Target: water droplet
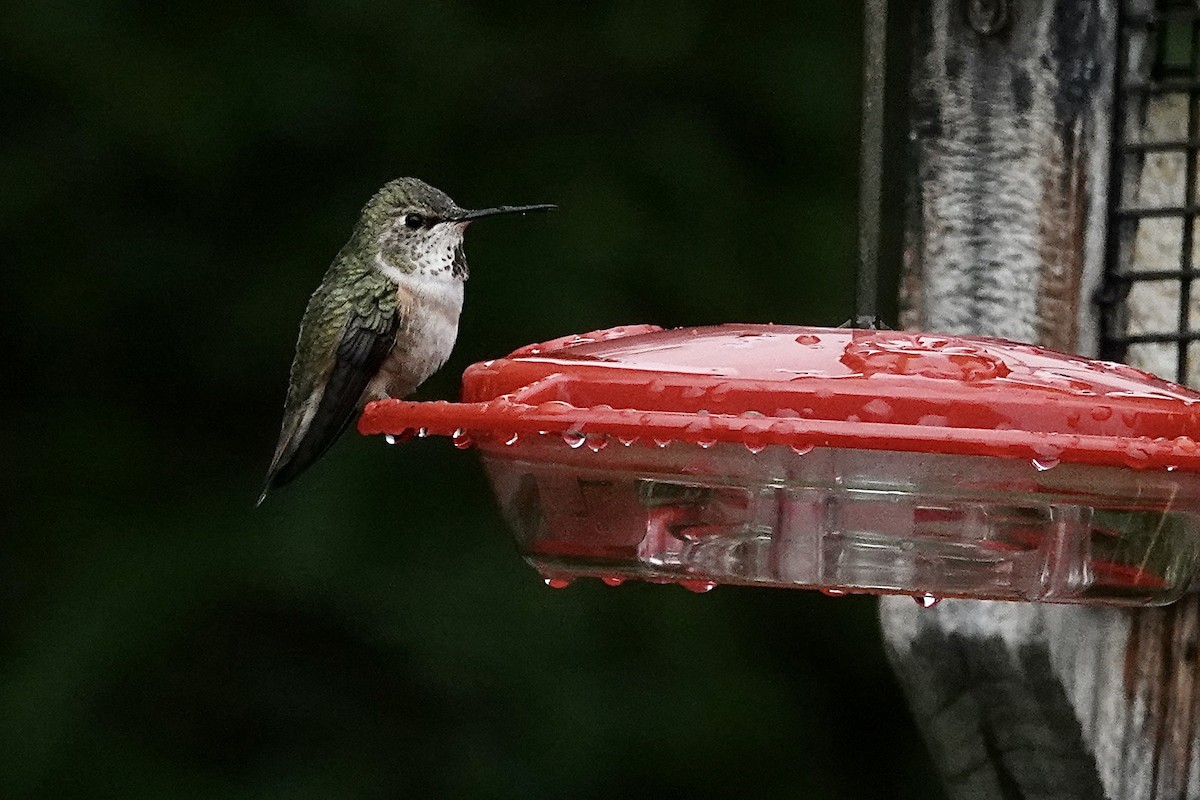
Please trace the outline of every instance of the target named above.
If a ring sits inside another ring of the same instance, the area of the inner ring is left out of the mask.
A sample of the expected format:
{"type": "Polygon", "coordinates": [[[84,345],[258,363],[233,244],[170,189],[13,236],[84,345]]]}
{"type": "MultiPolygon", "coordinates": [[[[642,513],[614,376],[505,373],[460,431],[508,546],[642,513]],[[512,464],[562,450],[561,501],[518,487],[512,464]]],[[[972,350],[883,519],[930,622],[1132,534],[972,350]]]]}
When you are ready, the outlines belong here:
{"type": "Polygon", "coordinates": [[[612,575],[614,576],[603,576],[601,579],[603,583],[611,587],[615,587],[620,585],[626,581],[624,577],[612,575]]]}
{"type": "Polygon", "coordinates": [[[793,426],[786,422],[782,421],[778,421],[770,425],[768,429],[771,432],[780,435],[786,436],[793,430],[793,426]]]}
{"type": "Polygon", "coordinates": [[[703,579],[685,579],[678,582],[679,584],[689,591],[696,593],[706,593],[712,590],[717,585],[714,581],[703,579]]]}
{"type": "Polygon", "coordinates": [[[594,452],[599,452],[608,446],[608,438],[606,434],[593,433],[585,435],[585,443],[588,449],[594,452]]]}
{"type": "Polygon", "coordinates": [[[577,449],[584,444],[586,437],[582,432],[568,430],[562,434],[562,438],[565,443],[573,449],[577,449]]]}
{"type": "Polygon", "coordinates": [[[1150,441],[1143,438],[1138,440],[1131,440],[1126,443],[1124,450],[1124,463],[1128,466],[1137,469],[1145,468],[1153,454],[1153,445],[1150,441]]]}
{"type": "Polygon", "coordinates": [[[671,444],[672,440],[668,439],[661,439],[655,438],[653,441],[657,447],[662,448],[666,448],[671,444]]]}
{"type": "Polygon", "coordinates": [[[820,337],[812,334],[802,334],[796,337],[795,341],[800,344],[809,346],[819,344],[820,342],[820,337]]]}
{"type": "Polygon", "coordinates": [[[716,444],[716,440],[709,440],[697,440],[696,443],[700,448],[706,449],[710,448],[716,444]]]}
{"type": "Polygon", "coordinates": [[[397,441],[396,437],[392,434],[386,434],[384,438],[386,443],[389,445],[396,445],[397,441]]]}
{"type": "Polygon", "coordinates": [[[747,442],[743,444],[749,452],[756,455],[766,449],[767,445],[762,443],[755,443],[747,442]]]}
{"type": "Polygon", "coordinates": [[[833,587],[826,587],[820,587],[820,591],[828,596],[837,597],[845,596],[847,594],[846,590],[833,587]]]}
{"type": "Polygon", "coordinates": [[[1178,465],[1167,465],[1166,467],[1166,471],[1169,472],[1174,472],[1178,469],[1178,465]]]}
{"type": "Polygon", "coordinates": [[[464,429],[459,428],[454,431],[452,437],[452,441],[455,447],[459,449],[465,449],[470,447],[472,443],[471,439],[464,429]]]}
{"type": "Polygon", "coordinates": [[[1030,460],[1034,468],[1039,471],[1046,471],[1052,469],[1060,463],[1058,458],[1050,457],[1037,457],[1030,460]]]}
{"type": "Polygon", "coordinates": [[[565,588],[571,584],[571,579],[567,578],[555,578],[545,577],[544,580],[545,585],[551,588],[558,589],[565,588]]]}
{"type": "Polygon", "coordinates": [[[806,455],[814,450],[814,445],[810,443],[806,443],[804,444],[793,444],[790,448],[794,454],[801,456],[806,455]]]}
{"type": "Polygon", "coordinates": [[[923,608],[930,608],[936,605],[940,602],[940,598],[937,597],[930,593],[924,593],[924,594],[914,596],[914,600],[923,608]]]}
{"type": "Polygon", "coordinates": [[[424,427],[419,427],[416,432],[416,436],[419,438],[426,438],[428,435],[428,430],[424,427]]]}
{"type": "Polygon", "coordinates": [[[513,432],[508,438],[504,440],[504,444],[509,446],[513,445],[517,443],[519,439],[519,433],[513,432]]]}
{"type": "Polygon", "coordinates": [[[539,413],[559,415],[569,413],[577,410],[576,407],[564,401],[548,401],[538,405],[535,410],[539,413]]]}
{"type": "Polygon", "coordinates": [[[635,436],[631,437],[617,436],[618,440],[623,446],[628,447],[633,445],[637,441],[638,437],[635,436]]]}
{"type": "Polygon", "coordinates": [[[893,409],[890,403],[881,398],[876,398],[866,403],[862,408],[863,412],[879,421],[888,420],[893,414],[893,409]]]}

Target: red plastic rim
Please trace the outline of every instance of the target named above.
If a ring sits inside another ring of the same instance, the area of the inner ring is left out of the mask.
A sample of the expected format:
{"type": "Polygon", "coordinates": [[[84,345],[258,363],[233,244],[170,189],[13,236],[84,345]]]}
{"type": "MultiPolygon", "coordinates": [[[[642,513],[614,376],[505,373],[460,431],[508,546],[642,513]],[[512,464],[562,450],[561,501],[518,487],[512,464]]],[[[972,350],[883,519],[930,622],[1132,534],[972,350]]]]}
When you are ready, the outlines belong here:
{"type": "Polygon", "coordinates": [[[1200,449],[1193,437],[1200,428],[1200,394],[1124,365],[1088,360],[1039,347],[996,339],[899,332],[772,325],[728,325],[670,330],[642,324],[573,336],[519,349],[506,358],[475,364],[463,374],[463,403],[384,401],[369,404],[358,424],[361,434],[400,434],[416,428],[438,435],[465,435],[476,441],[542,432],[701,443],[739,442],[752,446],[830,447],[990,456],[1128,467],[1200,471],[1200,449]]]}

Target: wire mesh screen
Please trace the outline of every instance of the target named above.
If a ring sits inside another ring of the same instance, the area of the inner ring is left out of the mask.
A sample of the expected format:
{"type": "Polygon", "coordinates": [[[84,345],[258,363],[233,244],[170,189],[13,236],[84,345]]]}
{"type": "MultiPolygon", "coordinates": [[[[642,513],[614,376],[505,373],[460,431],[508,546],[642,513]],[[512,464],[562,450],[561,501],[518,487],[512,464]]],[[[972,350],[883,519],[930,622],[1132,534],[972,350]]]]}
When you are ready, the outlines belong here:
{"type": "Polygon", "coordinates": [[[1197,189],[1197,157],[1200,150],[1200,3],[1194,0],[1120,0],[1120,40],[1114,114],[1114,142],[1106,287],[1100,297],[1104,315],[1102,356],[1127,362],[1181,383],[1200,385],[1200,266],[1196,228],[1200,213],[1197,189]]]}

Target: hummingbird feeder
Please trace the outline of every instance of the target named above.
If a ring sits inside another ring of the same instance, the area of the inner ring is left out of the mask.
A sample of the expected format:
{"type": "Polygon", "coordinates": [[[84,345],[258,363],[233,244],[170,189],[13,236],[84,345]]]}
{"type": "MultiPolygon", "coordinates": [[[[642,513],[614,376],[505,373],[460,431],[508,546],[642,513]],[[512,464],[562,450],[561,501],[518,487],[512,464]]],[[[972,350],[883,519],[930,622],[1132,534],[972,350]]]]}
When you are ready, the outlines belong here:
{"type": "Polygon", "coordinates": [[[1177,599],[1189,584],[1197,563],[1200,497],[1200,394],[1126,366],[998,339],[873,330],[765,325],[729,325],[671,330],[644,325],[605,330],[524,347],[505,358],[474,364],[463,374],[462,403],[386,401],[369,404],[358,425],[361,434],[452,436],[459,447],[476,446],[522,555],[554,586],[580,576],[680,583],[699,591],[720,584],[815,588],[833,594],[852,592],[909,594],[928,602],[945,597],[1157,605],[1177,599]]]}

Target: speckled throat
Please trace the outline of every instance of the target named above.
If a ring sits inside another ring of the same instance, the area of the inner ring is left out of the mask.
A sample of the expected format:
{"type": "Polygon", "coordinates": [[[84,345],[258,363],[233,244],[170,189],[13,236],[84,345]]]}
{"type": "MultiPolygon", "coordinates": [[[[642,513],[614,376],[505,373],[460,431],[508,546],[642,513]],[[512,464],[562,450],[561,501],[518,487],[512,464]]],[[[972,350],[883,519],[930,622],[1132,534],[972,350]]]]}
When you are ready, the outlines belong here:
{"type": "Polygon", "coordinates": [[[463,247],[463,234],[467,223],[439,223],[430,230],[429,235],[414,241],[401,238],[393,229],[386,232],[379,239],[379,252],[376,262],[376,267],[395,282],[395,273],[431,276],[448,275],[460,281],[468,280],[469,272],[463,247]]]}

